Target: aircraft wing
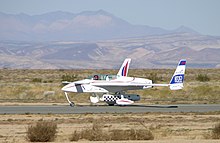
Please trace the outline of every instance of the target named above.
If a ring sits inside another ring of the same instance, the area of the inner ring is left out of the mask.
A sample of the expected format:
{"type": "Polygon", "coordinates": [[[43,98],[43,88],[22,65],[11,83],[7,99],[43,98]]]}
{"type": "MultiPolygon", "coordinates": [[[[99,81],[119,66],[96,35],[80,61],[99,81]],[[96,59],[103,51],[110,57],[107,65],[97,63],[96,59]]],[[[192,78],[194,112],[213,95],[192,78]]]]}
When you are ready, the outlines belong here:
{"type": "Polygon", "coordinates": [[[110,92],[112,93],[125,91],[130,90],[134,90],[143,89],[152,88],[154,86],[168,86],[168,84],[152,84],[140,83],[122,82],[102,82],[96,83],[98,82],[91,83],[89,84],[81,82],[76,82],[78,83],[71,83],[63,87],[62,90],[66,92],[77,92],[81,93],[85,92],[96,93],[105,93],[110,92]]]}
{"type": "Polygon", "coordinates": [[[94,83],[96,84],[92,84],[92,86],[98,87],[103,89],[109,92],[114,92],[112,93],[118,92],[130,90],[134,90],[143,89],[152,88],[154,86],[169,86],[169,84],[153,84],[137,83],[94,83]]]}

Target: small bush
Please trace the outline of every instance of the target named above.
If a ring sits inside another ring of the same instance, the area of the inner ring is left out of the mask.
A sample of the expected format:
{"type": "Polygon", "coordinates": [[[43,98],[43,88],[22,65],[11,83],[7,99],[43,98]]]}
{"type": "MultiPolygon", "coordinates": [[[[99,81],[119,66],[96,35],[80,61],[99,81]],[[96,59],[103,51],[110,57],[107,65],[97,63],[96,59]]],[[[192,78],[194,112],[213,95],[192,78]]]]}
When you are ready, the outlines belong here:
{"type": "Polygon", "coordinates": [[[39,121],[35,124],[37,125],[32,125],[28,126],[27,131],[27,139],[32,142],[46,142],[53,141],[55,138],[56,134],[57,124],[53,123],[54,122],[43,121],[39,121]]]}
{"type": "Polygon", "coordinates": [[[156,83],[158,81],[162,81],[162,76],[158,76],[157,73],[150,73],[150,74],[147,78],[153,81],[153,83],[156,83]]]}
{"type": "Polygon", "coordinates": [[[207,74],[199,74],[198,76],[197,74],[196,80],[201,82],[205,82],[210,80],[210,79],[207,74]]]}
{"type": "Polygon", "coordinates": [[[76,132],[78,131],[74,131],[74,132],[71,137],[70,140],[71,141],[78,141],[81,137],[79,133],[76,132]]]}
{"type": "Polygon", "coordinates": [[[70,141],[78,141],[80,139],[85,139],[91,141],[105,141],[109,140],[109,138],[107,134],[103,132],[102,128],[101,130],[101,125],[99,123],[95,122],[94,122],[92,127],[90,130],[90,128],[83,130],[82,131],[78,133],[75,131],[70,139],[70,141]]]}
{"type": "Polygon", "coordinates": [[[124,140],[153,140],[154,138],[153,133],[148,130],[138,129],[140,130],[129,129],[127,130],[112,130],[110,136],[112,141],[113,140],[117,141],[124,140]]]}
{"type": "Polygon", "coordinates": [[[212,138],[215,139],[220,139],[220,123],[219,123],[217,124],[216,124],[212,131],[212,138]]]}
{"type": "Polygon", "coordinates": [[[126,140],[153,140],[154,138],[154,137],[151,131],[147,130],[140,130],[142,129],[137,130],[133,129],[124,130],[116,129],[118,130],[105,131],[101,128],[100,124],[96,123],[93,123],[93,125],[91,129],[87,129],[83,130],[82,131],[77,133],[76,131],[75,131],[70,139],[70,141],[77,141],[81,139],[85,139],[91,141],[108,141],[113,140],[117,141],[126,140]]]}
{"type": "Polygon", "coordinates": [[[77,80],[77,75],[62,75],[61,79],[62,77],[62,81],[73,81],[77,80]]]}
{"type": "Polygon", "coordinates": [[[42,82],[42,79],[40,78],[36,78],[32,79],[32,82],[42,82]]]}

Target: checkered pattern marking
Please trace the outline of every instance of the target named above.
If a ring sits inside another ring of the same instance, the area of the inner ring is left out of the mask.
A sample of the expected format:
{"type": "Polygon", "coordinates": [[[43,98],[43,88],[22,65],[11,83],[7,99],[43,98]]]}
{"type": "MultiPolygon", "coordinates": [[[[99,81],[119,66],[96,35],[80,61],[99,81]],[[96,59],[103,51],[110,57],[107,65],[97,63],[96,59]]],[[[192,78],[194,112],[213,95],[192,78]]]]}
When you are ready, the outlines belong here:
{"type": "Polygon", "coordinates": [[[120,95],[115,96],[111,95],[103,95],[104,101],[107,102],[114,102],[119,99],[119,97],[120,95]]]}

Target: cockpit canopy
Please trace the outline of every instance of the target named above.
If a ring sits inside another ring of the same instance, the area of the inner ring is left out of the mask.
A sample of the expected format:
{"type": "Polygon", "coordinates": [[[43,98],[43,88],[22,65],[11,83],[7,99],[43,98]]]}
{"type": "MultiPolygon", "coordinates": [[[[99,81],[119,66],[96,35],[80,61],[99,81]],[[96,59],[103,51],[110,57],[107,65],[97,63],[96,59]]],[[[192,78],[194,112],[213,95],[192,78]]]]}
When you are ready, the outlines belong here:
{"type": "Polygon", "coordinates": [[[106,81],[112,80],[117,78],[117,75],[113,75],[101,74],[96,74],[92,76],[87,77],[89,78],[87,79],[100,80],[108,80],[106,81]]]}

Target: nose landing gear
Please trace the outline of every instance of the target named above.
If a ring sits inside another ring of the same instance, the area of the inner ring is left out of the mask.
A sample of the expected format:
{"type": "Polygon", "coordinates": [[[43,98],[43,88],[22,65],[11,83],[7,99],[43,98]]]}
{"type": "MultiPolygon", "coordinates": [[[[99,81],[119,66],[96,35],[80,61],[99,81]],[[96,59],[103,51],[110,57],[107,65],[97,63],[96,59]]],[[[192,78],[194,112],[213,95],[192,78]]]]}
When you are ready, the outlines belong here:
{"type": "Polygon", "coordinates": [[[75,103],[70,101],[68,95],[68,93],[66,92],[64,92],[67,100],[72,108],[73,107],[75,106],[75,103]]]}
{"type": "Polygon", "coordinates": [[[74,107],[76,105],[74,104],[76,103],[72,102],[70,104],[71,107],[74,107]]]}

